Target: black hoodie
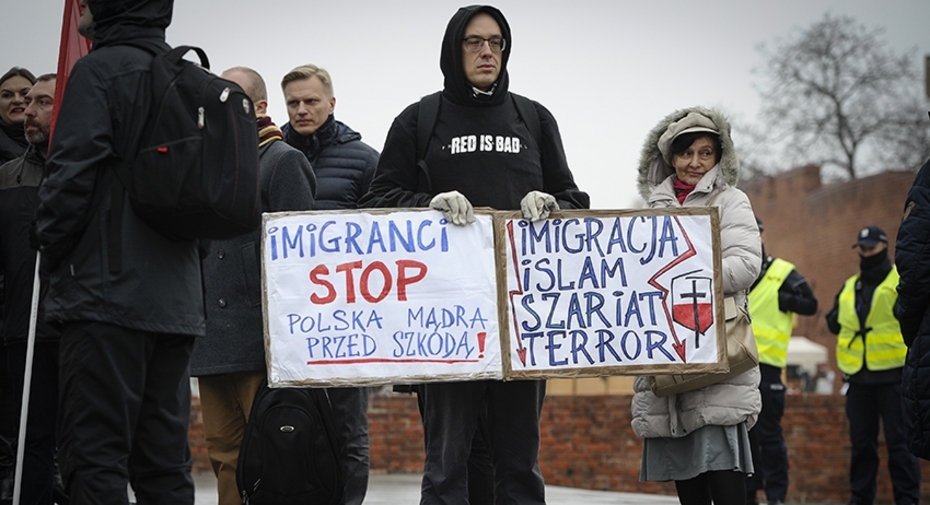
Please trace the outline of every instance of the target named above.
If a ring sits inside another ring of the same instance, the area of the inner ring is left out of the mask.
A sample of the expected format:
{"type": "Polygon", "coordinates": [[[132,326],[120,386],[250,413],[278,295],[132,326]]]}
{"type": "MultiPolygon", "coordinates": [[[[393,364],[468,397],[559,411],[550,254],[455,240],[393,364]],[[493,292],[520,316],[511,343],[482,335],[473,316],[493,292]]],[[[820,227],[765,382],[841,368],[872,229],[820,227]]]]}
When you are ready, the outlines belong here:
{"type": "Polygon", "coordinates": [[[539,103],[533,102],[540,120],[542,145],[538,145],[519,116],[508,89],[507,61],[513,46],[509,25],[498,9],[488,6],[471,6],[459,9],[449,22],[441,47],[440,64],[444,77],[444,86],[438,119],[433,129],[425,159],[429,168],[428,177],[417,165],[417,122],[419,103],[412,104],[396,118],[388,134],[370,190],[360,203],[359,207],[427,207],[435,194],[453,190],[459,191],[476,207],[485,206],[500,210],[517,210],[520,201],[529,191],[536,190],[552,194],[562,209],[589,208],[589,195],[578,190],[568,166],[557,124],[551,113],[539,103]],[[508,45],[501,56],[500,74],[490,94],[476,93],[466,77],[462,57],[462,40],[469,21],[478,13],[486,13],[496,20],[508,45]]]}
{"type": "Polygon", "coordinates": [[[44,302],[46,318],[52,321],[98,321],[149,332],[194,335],[204,334],[204,316],[199,253],[195,242],[174,242],[158,234],[133,214],[124,192],[114,201],[112,168],[128,161],[136,151],[153,102],[150,69],[153,54],[141,49],[124,45],[128,40],[166,51],[165,30],[171,20],[173,0],[87,0],[95,21],[93,49],[77,62],[71,72],[61,105],[46,167],[46,176],[38,192],[40,204],[36,213],[37,236],[41,245],[43,268],[50,271],[49,293],[44,302]],[[110,229],[110,223],[122,222],[117,234],[110,229]],[[123,207],[118,220],[109,214],[123,207]]]}

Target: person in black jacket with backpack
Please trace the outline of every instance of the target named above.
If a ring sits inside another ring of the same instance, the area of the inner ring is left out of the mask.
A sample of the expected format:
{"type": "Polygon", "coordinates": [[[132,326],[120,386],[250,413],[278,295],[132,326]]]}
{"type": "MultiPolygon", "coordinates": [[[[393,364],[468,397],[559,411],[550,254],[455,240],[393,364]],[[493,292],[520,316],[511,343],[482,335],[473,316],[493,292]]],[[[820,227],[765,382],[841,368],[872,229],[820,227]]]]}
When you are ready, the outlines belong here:
{"type": "MultiPolygon", "coordinates": [[[[359,207],[430,207],[440,211],[456,226],[474,222],[473,206],[485,206],[500,210],[522,210],[525,218],[535,220],[546,219],[552,210],[589,207],[589,196],[577,188],[567,164],[556,121],[546,107],[531,101],[539,120],[541,143],[530,133],[533,121],[521,115],[516,100],[508,89],[507,63],[512,46],[509,26],[502,13],[491,5],[460,8],[449,22],[442,44],[440,64],[445,80],[438,112],[423,162],[418,164],[417,126],[420,103],[411,105],[396,118],[388,134],[371,189],[359,207]]],[[[539,422],[545,391],[544,380],[501,381],[486,380],[419,385],[422,401],[426,456],[421,492],[421,504],[467,502],[467,459],[480,416],[487,415],[488,439],[493,465],[496,503],[545,504],[544,482],[538,468],[539,422]]]]}
{"type": "Polygon", "coordinates": [[[114,184],[114,171],[133,159],[153,103],[151,76],[152,55],[170,50],[164,35],[172,17],[173,0],[87,0],[80,24],[82,33],[93,34],[93,49],[73,66],[60,107],[36,214],[36,233],[44,269],[51,279],[44,303],[46,320],[61,328],[60,375],[59,459],[66,488],[74,504],[126,504],[129,482],[139,503],[192,504],[194,500],[188,432],[191,400],[189,364],[194,338],[205,334],[199,248],[196,241],[170,239],[148,226],[133,211],[125,192],[114,184]]]}

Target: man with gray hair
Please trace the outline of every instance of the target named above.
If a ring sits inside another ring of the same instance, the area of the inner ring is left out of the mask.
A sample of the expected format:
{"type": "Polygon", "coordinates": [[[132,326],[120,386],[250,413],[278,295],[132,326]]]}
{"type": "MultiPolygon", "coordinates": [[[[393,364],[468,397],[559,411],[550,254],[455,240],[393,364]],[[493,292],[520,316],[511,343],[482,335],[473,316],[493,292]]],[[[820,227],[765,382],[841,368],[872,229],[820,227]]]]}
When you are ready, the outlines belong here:
{"type": "Polygon", "coordinates": [[[336,101],[331,76],[325,69],[310,64],[297,67],[284,76],[281,83],[289,116],[289,123],[282,128],[287,143],[304,153],[313,167],[319,183],[315,209],[321,210],[336,209],[356,209],[358,200],[368,191],[379,156],[377,151],[361,141],[361,135],[333,117],[336,101]]]}
{"type": "MultiPolygon", "coordinates": [[[[239,451],[254,399],[266,376],[263,331],[260,259],[261,229],[227,240],[209,242],[209,252],[202,261],[206,307],[206,337],[196,339],[191,360],[191,375],[199,377],[200,397],[208,456],[217,479],[218,505],[237,505],[242,502],[237,489],[236,474],[239,451]]],[[[313,209],[316,181],[310,164],[302,153],[283,142],[283,134],[266,113],[268,104],[265,82],[257,72],[248,67],[234,67],[224,72],[221,76],[238,84],[253,102],[257,120],[262,212],[299,211],[313,209]]]]}

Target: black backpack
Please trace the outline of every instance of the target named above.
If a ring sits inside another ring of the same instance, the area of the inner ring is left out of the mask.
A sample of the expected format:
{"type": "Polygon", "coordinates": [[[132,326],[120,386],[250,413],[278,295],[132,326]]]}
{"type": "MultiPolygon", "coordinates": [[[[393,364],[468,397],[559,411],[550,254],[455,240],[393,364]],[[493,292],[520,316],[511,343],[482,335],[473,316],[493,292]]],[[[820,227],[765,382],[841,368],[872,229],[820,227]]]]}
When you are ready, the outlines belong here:
{"type": "Polygon", "coordinates": [[[151,65],[153,106],[135,159],[124,168],[130,173],[116,172],[122,185],[128,192],[134,212],[150,226],[167,237],[180,240],[201,239],[227,239],[252,231],[259,226],[261,218],[259,182],[258,134],[253,104],[239,85],[209,72],[209,62],[203,50],[196,47],[180,46],[162,54],[155,54],[151,65]],[[182,58],[192,49],[201,60],[200,66],[182,58]]]}
{"type": "Polygon", "coordinates": [[[264,383],[257,393],[245,431],[238,458],[237,483],[243,505],[340,505],[344,496],[344,478],[340,458],[341,443],[335,433],[332,408],[326,390],[318,388],[270,388],[264,383]]]}
{"type": "MultiPolygon", "coordinates": [[[[439,115],[442,91],[439,91],[421,98],[418,110],[416,148],[417,146],[417,165],[424,174],[427,185],[432,192],[432,186],[428,166],[425,160],[431,136],[439,115]]],[[[532,102],[525,96],[509,93],[520,117],[526,125],[532,137],[540,149],[542,148],[542,140],[541,125],[538,114],[532,102]]]]}

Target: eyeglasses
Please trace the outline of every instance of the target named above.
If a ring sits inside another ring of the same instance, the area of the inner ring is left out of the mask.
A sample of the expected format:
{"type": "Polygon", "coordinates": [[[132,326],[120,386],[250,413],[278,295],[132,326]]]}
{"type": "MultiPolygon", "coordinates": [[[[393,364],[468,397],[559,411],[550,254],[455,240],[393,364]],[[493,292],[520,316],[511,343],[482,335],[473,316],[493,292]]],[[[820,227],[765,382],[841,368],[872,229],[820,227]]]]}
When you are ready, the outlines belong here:
{"type": "Polygon", "coordinates": [[[479,52],[483,47],[486,41],[492,52],[499,53],[506,49],[506,39],[495,37],[487,39],[477,36],[470,36],[463,39],[463,44],[466,49],[471,52],[479,52]]]}

